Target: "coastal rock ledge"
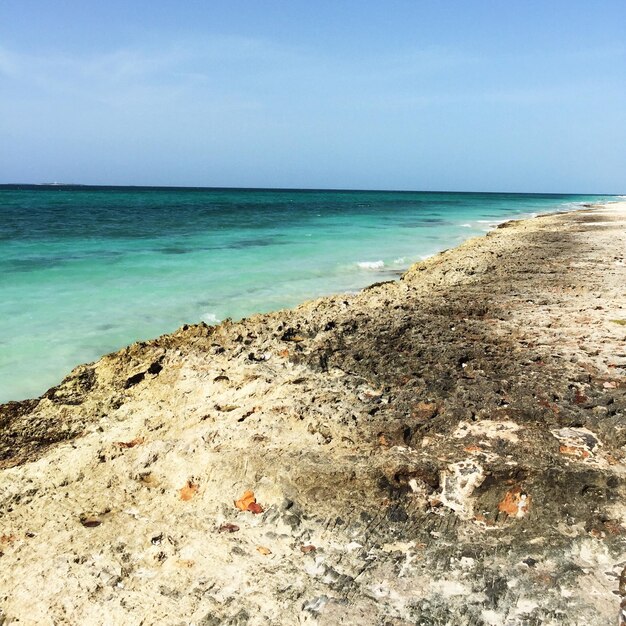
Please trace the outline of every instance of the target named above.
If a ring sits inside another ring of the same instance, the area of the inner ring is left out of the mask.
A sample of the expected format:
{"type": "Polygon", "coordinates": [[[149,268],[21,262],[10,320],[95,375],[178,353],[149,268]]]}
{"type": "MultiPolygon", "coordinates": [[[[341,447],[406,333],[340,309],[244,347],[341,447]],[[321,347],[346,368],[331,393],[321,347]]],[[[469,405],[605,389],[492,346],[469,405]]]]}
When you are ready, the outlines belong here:
{"type": "Polygon", "coordinates": [[[40,398],[0,406],[0,625],[248,625],[344,624],[390,626],[426,625],[603,625],[623,623],[626,597],[626,203],[613,203],[509,224],[410,268],[400,280],[371,286],[358,294],[317,299],[296,308],[214,326],[190,325],[152,341],[137,343],[76,370],[40,398]]]}

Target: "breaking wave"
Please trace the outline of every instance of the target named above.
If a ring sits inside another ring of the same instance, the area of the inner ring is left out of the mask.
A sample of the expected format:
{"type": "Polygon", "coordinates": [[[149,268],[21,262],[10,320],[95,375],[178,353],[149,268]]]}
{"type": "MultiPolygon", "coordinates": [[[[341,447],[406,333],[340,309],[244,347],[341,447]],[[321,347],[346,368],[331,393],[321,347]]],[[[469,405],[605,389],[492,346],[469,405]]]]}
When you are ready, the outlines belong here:
{"type": "Polygon", "coordinates": [[[362,269],[373,270],[381,269],[385,267],[385,261],[379,260],[377,261],[369,261],[357,262],[357,266],[362,269]]]}

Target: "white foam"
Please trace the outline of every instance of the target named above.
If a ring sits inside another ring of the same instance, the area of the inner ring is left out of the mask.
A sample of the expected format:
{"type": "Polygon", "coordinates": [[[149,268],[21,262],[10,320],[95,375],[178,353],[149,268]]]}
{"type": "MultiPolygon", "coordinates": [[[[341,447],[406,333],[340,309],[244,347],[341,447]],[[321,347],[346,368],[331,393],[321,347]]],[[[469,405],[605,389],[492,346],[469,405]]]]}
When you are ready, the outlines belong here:
{"type": "Polygon", "coordinates": [[[214,313],[208,312],[201,317],[201,320],[210,325],[220,324],[221,320],[214,313]]]}
{"type": "Polygon", "coordinates": [[[505,219],[479,220],[476,222],[484,226],[480,229],[485,230],[485,229],[490,230],[496,227],[501,224],[511,220],[512,219],[519,219],[521,216],[512,216],[505,219]]]}
{"type": "Polygon", "coordinates": [[[370,270],[382,269],[385,265],[384,261],[380,260],[376,261],[368,261],[358,262],[357,264],[358,268],[370,270]]]}
{"type": "Polygon", "coordinates": [[[468,228],[472,228],[472,224],[468,223],[463,223],[465,224],[461,224],[461,227],[468,228]]]}
{"type": "Polygon", "coordinates": [[[405,263],[405,258],[403,257],[401,257],[394,260],[393,263],[397,265],[400,265],[405,263]]]}

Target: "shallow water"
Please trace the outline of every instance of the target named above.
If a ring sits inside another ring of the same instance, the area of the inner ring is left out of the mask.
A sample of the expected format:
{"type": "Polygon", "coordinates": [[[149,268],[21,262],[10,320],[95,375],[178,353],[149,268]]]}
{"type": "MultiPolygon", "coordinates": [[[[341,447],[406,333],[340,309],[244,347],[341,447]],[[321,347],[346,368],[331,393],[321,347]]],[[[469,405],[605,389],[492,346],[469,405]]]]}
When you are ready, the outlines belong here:
{"type": "Polygon", "coordinates": [[[412,263],[488,230],[501,221],[534,213],[566,209],[608,196],[344,191],[320,191],[2,186],[0,195],[0,402],[40,395],[81,362],[91,361],[136,340],[150,338],[173,330],[183,324],[203,320],[209,323],[289,306],[318,295],[357,290],[373,282],[393,278],[412,263]]]}

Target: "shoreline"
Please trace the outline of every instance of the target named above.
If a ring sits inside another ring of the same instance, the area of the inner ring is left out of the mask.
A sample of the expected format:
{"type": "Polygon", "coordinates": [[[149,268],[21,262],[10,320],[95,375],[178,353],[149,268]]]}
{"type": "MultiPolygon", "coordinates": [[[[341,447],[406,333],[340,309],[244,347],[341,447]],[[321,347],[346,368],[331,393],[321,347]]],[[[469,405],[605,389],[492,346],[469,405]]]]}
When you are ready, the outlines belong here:
{"type": "Polygon", "coordinates": [[[267,198],[248,193],[224,197],[231,209],[241,208],[243,224],[266,202],[275,203],[281,222],[273,227],[262,221],[256,232],[229,227],[226,208],[207,223],[199,206],[217,200],[174,197],[172,201],[189,202],[189,214],[159,227],[156,239],[141,227],[133,231],[131,223],[158,221],[161,208],[139,217],[136,208],[146,202],[160,208],[166,198],[146,192],[120,196],[106,192],[85,201],[72,192],[45,193],[40,197],[17,193],[4,209],[8,219],[25,204],[39,207],[33,217],[20,221],[14,242],[3,247],[0,264],[5,271],[6,298],[0,305],[0,316],[6,319],[0,359],[0,403],[40,396],[78,364],[94,361],[133,342],[172,332],[185,323],[204,321],[210,324],[297,305],[307,299],[360,289],[373,282],[395,278],[421,257],[458,245],[464,239],[486,232],[492,224],[508,219],[531,216],[533,211],[562,210],[568,202],[585,202],[594,198],[530,196],[476,200],[471,195],[441,196],[441,206],[433,195],[409,195],[406,201],[391,194],[363,195],[348,195],[343,199],[325,193],[267,198]],[[76,241],[42,237],[39,227],[55,204],[93,206],[93,218],[81,214],[56,216],[57,223],[68,219],[77,232],[92,218],[94,241],[77,236],[76,241]],[[128,240],[98,234],[106,206],[126,201],[129,207],[128,240]],[[191,224],[201,220],[193,232],[183,224],[191,224]],[[293,216],[285,207],[297,206],[293,216]],[[336,203],[340,210],[327,209],[336,203]],[[348,214],[339,220],[336,213],[348,214]],[[32,233],[39,234],[29,243],[32,233]]]}
{"type": "MultiPolygon", "coordinates": [[[[192,326],[203,323],[211,326],[215,326],[226,320],[230,322],[238,323],[252,316],[270,314],[276,311],[296,308],[304,303],[322,298],[356,295],[374,284],[391,282],[400,278],[415,265],[427,260],[449,250],[454,249],[473,239],[485,236],[493,230],[499,228],[503,223],[522,221],[546,215],[554,215],[578,210],[591,207],[597,204],[612,204],[608,201],[600,203],[580,203],[578,208],[547,209],[543,211],[522,213],[513,217],[486,219],[476,220],[481,223],[480,234],[473,234],[448,248],[443,247],[438,251],[428,254],[421,255],[420,259],[407,264],[391,265],[385,263],[381,260],[372,260],[354,261],[352,264],[363,272],[371,272],[371,282],[364,285],[362,280],[356,280],[353,286],[343,290],[330,293],[324,293],[305,298],[298,303],[279,307],[270,311],[253,311],[240,317],[217,318],[212,312],[194,322],[186,322],[172,331],[167,331],[151,337],[138,337],[119,347],[103,352],[96,358],[71,366],[69,373],[82,365],[90,365],[109,355],[114,354],[132,344],[151,341],[155,336],[169,335],[178,331],[181,326],[192,326]],[[215,318],[212,322],[207,317],[215,318]]],[[[60,383],[56,383],[46,388],[40,386],[40,393],[21,398],[11,398],[7,400],[0,400],[0,405],[26,402],[35,400],[44,396],[60,383]]],[[[59,371],[59,377],[69,370],[59,371]]],[[[469,223],[460,225],[470,227],[469,223]]],[[[462,195],[467,192],[457,192],[462,195]]],[[[435,192],[444,194],[449,192],[435,192]]],[[[399,260],[395,259],[394,264],[399,260]]],[[[484,192],[475,192],[479,194],[484,192]]]]}
{"type": "Polygon", "coordinates": [[[424,622],[497,624],[531,619],[543,623],[605,624],[618,616],[626,530],[626,421],[624,329],[626,314],[626,203],[619,202],[508,223],[412,266],[399,280],[371,285],[357,294],[318,298],[294,308],[209,327],[200,323],[129,347],[78,368],[39,399],[0,405],[5,438],[0,451],[0,565],[0,617],[24,623],[162,623],[183,618],[200,623],[376,623],[385,616],[395,626],[424,622]],[[232,502],[251,489],[265,512],[237,511],[232,502]],[[43,584],[38,599],[27,592],[34,578],[43,584]]]}

